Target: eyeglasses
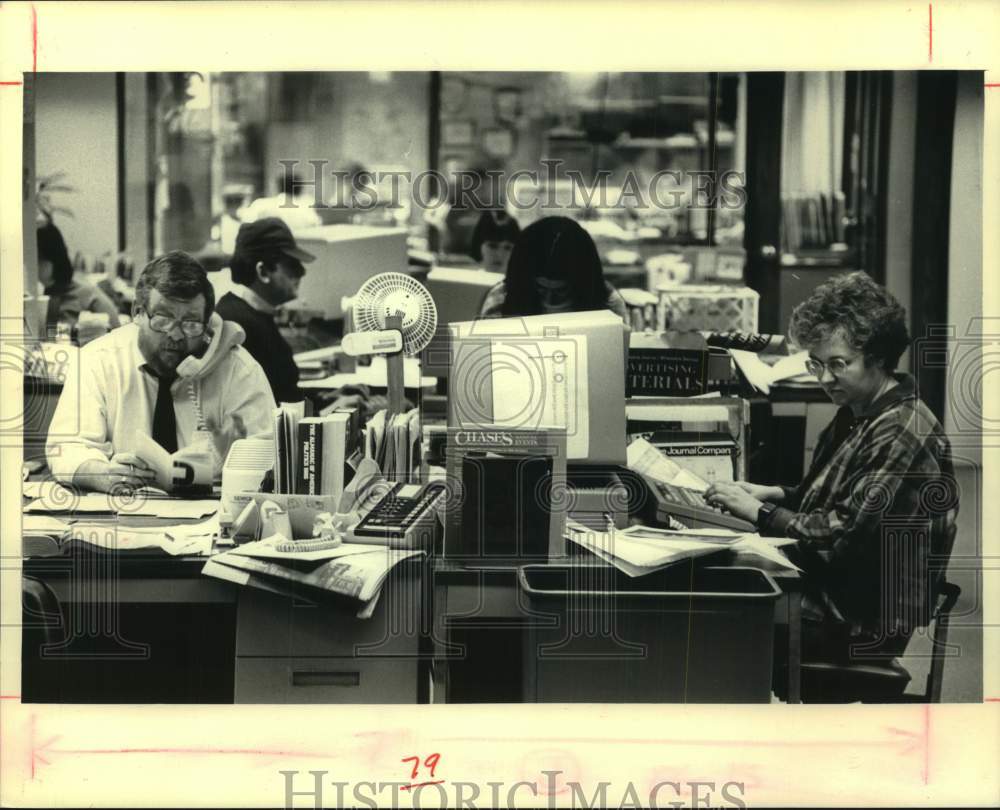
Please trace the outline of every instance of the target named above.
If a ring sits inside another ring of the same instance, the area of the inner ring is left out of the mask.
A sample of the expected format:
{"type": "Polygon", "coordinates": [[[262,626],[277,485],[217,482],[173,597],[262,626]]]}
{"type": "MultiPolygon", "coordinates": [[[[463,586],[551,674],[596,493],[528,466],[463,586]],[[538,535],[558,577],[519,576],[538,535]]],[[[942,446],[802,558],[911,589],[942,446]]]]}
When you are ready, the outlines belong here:
{"type": "Polygon", "coordinates": [[[202,336],[206,330],[206,324],[199,320],[188,319],[182,320],[175,319],[165,315],[153,315],[143,308],[143,311],[149,320],[150,329],[162,333],[171,333],[175,327],[179,325],[182,333],[187,337],[192,338],[202,336]]]}
{"type": "Polygon", "coordinates": [[[860,355],[850,359],[834,358],[825,363],[809,357],[805,362],[806,369],[817,378],[821,379],[827,370],[835,377],[839,376],[845,372],[857,359],[860,355]]]}

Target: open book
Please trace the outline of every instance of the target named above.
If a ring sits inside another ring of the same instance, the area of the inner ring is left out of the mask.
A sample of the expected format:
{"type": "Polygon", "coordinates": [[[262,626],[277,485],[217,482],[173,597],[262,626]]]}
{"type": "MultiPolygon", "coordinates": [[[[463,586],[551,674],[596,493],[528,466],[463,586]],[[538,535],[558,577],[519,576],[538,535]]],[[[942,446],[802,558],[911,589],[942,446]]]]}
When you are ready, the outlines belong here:
{"type": "Polygon", "coordinates": [[[81,521],[67,526],[61,533],[56,534],[54,525],[46,532],[26,528],[23,539],[22,553],[24,557],[49,557],[69,554],[75,548],[91,551],[118,553],[134,553],[175,556],[204,556],[210,553],[219,528],[217,516],[197,523],[141,528],[127,527],[111,521],[93,522],[81,521]]]}

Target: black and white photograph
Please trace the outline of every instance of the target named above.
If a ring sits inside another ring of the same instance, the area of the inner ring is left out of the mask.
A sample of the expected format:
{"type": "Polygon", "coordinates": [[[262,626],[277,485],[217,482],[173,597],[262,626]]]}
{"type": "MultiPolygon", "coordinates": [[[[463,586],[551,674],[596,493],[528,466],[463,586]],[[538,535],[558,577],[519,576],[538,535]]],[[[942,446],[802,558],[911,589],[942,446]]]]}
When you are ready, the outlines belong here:
{"type": "MultiPolygon", "coordinates": [[[[995,629],[988,606],[992,561],[986,463],[994,420],[988,373],[1000,331],[984,286],[984,192],[997,168],[984,137],[1000,88],[987,63],[933,62],[935,5],[912,7],[927,27],[915,65],[890,69],[806,67],[799,58],[757,69],[721,69],[741,60],[700,59],[677,69],[603,69],[601,57],[542,68],[512,53],[508,68],[458,69],[430,57],[401,70],[381,51],[365,67],[332,51],[253,65],[227,52],[232,68],[180,48],[166,61],[50,70],[41,44],[65,6],[23,3],[0,10],[32,31],[31,50],[0,78],[23,123],[16,148],[4,123],[5,189],[4,243],[2,343],[3,737],[19,742],[2,767],[19,781],[4,806],[39,806],[47,770],[63,787],[62,804],[123,802],[133,766],[164,780],[174,762],[196,775],[175,785],[189,803],[198,778],[251,779],[268,786],[259,806],[723,806],[898,803],[960,795],[945,721],[996,726],[995,629]],[[772,784],[784,757],[795,767],[832,763],[818,783],[772,784]],[[101,736],[100,718],[135,721],[145,734],[101,736]],[[880,793],[836,774],[856,767],[885,781],[880,793]],[[745,753],[715,758],[707,729],[745,753]],[[600,771],[599,741],[615,746],[613,773],[600,771]],[[91,767],[108,786],[83,785],[91,767]]],[[[337,21],[357,31],[361,4],[277,4],[275,12],[337,21]]],[[[246,794],[218,789],[197,801],[247,806],[246,794]]],[[[178,7],[169,31],[200,23],[178,7]]],[[[993,777],[969,794],[974,804],[998,787],[993,777]]],[[[460,7],[446,2],[427,14],[445,20],[460,7]]],[[[140,802],[169,807],[167,794],[140,802]]]]}

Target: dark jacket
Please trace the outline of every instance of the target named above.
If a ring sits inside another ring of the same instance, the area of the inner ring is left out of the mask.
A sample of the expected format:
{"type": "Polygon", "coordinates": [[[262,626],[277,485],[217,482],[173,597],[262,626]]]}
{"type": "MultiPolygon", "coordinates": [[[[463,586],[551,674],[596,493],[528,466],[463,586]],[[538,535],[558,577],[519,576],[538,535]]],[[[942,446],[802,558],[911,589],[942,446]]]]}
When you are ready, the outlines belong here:
{"type": "Polygon", "coordinates": [[[224,320],[237,322],[247,334],[243,346],[262,367],[271,386],[276,402],[296,402],[303,398],[298,388],[298,371],[291,348],[280,332],[272,315],[255,309],[242,299],[231,293],[227,293],[216,303],[216,310],[224,320]]]}

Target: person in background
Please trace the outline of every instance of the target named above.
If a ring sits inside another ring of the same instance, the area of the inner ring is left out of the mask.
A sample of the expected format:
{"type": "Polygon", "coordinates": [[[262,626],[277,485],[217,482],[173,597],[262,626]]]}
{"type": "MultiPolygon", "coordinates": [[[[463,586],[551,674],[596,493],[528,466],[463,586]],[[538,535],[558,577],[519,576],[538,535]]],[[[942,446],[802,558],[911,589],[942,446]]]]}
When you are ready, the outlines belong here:
{"type": "Polygon", "coordinates": [[[120,322],[116,306],[107,295],[95,286],[75,279],[73,266],[65,242],[59,229],[49,221],[36,229],[39,282],[49,299],[46,321],[48,327],[54,327],[61,323],[67,324],[70,328],[77,327],[83,313],[99,313],[107,317],[107,325],[100,323],[100,319],[93,322],[80,324],[77,330],[78,341],[82,345],[99,336],[108,330],[118,327],[120,322]]]}
{"type": "Polygon", "coordinates": [[[432,250],[447,255],[470,255],[474,231],[484,211],[503,208],[502,189],[495,179],[491,179],[481,160],[472,163],[478,168],[466,168],[466,163],[458,159],[448,159],[444,175],[447,186],[442,190],[442,196],[424,211],[424,220],[430,227],[428,235],[432,250]]]}
{"type": "Polygon", "coordinates": [[[505,275],[510,256],[520,231],[519,224],[502,210],[483,212],[473,233],[470,254],[473,258],[481,262],[484,270],[505,275]]]}
{"type": "Polygon", "coordinates": [[[214,313],[214,292],[203,267],[188,254],[177,250],[154,259],[145,267],[136,284],[132,323],[119,328],[81,348],[76,373],[68,374],[49,428],[45,456],[57,481],[103,491],[145,485],[155,479],[148,459],[142,458],[138,435],[149,436],[170,454],[198,456],[217,480],[232,442],[247,435],[270,433],[274,399],[261,366],[242,347],[243,329],[214,313]],[[210,442],[195,441],[200,437],[210,438],[210,442]]]}
{"type": "Polygon", "coordinates": [[[236,236],[241,225],[240,212],[250,187],[237,184],[226,184],[222,190],[223,211],[213,224],[211,232],[212,241],[218,243],[223,253],[227,255],[231,255],[235,247],[236,236]]]}
{"type": "Polygon", "coordinates": [[[303,399],[298,387],[299,372],[290,346],[281,334],[275,321],[275,308],[296,298],[300,281],[305,274],[304,263],[312,262],[315,257],[298,247],[287,224],[274,217],[240,225],[230,266],[233,280],[238,286],[219,300],[215,310],[226,320],[239,324],[247,335],[243,346],[263,368],[277,402],[294,402],[303,399]]]}
{"type": "Polygon", "coordinates": [[[530,224],[519,236],[509,259],[505,278],[488,291],[480,308],[480,318],[512,317],[566,312],[609,309],[626,321],[627,308],[620,294],[604,279],[602,263],[592,238],[576,221],[564,217],[547,217],[530,224]]]}
{"type": "Polygon", "coordinates": [[[313,194],[308,192],[306,185],[295,174],[285,173],[277,177],[275,181],[277,192],[273,197],[262,197],[255,200],[242,211],[243,222],[251,222],[271,218],[278,218],[285,222],[293,231],[304,230],[322,225],[322,221],[314,206],[316,202],[313,194]]]}
{"type": "Polygon", "coordinates": [[[946,559],[953,541],[958,502],[949,442],[939,421],[917,395],[914,377],[894,370],[909,341],[904,308],[882,287],[860,271],[835,278],[821,286],[792,312],[789,330],[792,340],[809,352],[807,367],[840,411],[820,435],[808,474],[796,488],[742,483],[714,483],[705,494],[708,501],[758,525],[761,534],[796,538],[788,554],[805,572],[806,589],[803,604],[803,659],[848,663],[854,646],[868,663],[877,655],[890,657],[901,654],[914,628],[926,623],[934,579],[942,574],[928,569],[929,558],[946,559]],[[884,532],[883,518],[895,527],[884,532]]]}

